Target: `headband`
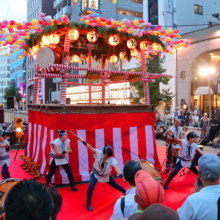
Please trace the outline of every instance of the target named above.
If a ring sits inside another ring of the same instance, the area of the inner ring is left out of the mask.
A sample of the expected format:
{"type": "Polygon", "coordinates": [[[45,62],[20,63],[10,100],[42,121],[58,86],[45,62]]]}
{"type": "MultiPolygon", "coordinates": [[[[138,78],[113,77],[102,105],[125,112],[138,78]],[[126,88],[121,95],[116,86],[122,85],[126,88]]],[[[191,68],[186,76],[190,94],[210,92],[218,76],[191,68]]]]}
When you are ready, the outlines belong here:
{"type": "Polygon", "coordinates": [[[67,130],[59,130],[58,133],[58,135],[67,135],[67,130]]]}

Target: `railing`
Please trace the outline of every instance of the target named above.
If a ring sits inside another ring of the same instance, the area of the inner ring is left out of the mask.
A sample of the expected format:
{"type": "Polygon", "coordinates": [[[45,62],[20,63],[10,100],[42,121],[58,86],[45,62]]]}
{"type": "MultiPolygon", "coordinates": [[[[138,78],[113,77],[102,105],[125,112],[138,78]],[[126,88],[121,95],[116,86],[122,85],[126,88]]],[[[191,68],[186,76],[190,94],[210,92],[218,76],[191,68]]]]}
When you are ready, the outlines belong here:
{"type": "Polygon", "coordinates": [[[6,123],[10,123],[14,122],[15,117],[21,117],[22,121],[22,122],[27,121],[28,121],[28,113],[27,111],[23,111],[19,110],[14,111],[14,115],[12,111],[13,110],[4,110],[4,122],[6,123]]]}

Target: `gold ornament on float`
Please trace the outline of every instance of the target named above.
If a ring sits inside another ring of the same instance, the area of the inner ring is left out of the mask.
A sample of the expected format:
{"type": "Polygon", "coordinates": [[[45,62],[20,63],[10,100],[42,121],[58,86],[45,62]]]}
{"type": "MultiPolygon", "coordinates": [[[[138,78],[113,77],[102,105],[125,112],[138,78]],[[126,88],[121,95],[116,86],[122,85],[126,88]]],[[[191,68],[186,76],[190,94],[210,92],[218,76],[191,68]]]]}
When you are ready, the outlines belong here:
{"type": "Polygon", "coordinates": [[[127,42],[127,47],[130,49],[135,49],[137,45],[137,41],[134,39],[129,39],[127,42]]]}
{"type": "Polygon", "coordinates": [[[77,41],[79,38],[79,31],[75,29],[73,29],[69,31],[68,35],[69,39],[73,41],[77,41]]]}
{"type": "Polygon", "coordinates": [[[98,40],[98,35],[95,31],[91,31],[87,33],[87,38],[89,42],[94,43],[98,40]]]}

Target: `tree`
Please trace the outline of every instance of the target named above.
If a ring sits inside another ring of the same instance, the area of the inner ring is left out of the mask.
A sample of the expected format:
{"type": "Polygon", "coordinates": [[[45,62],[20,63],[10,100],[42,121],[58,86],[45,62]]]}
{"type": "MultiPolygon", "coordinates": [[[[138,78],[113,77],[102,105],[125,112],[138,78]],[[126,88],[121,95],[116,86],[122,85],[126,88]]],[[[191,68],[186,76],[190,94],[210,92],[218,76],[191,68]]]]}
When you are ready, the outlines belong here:
{"type": "Polygon", "coordinates": [[[4,99],[7,100],[7,97],[10,96],[14,96],[16,97],[16,101],[19,102],[21,99],[19,91],[19,88],[17,87],[16,86],[15,80],[13,80],[9,82],[9,86],[4,90],[4,99]]]}
{"type": "MultiPolygon", "coordinates": [[[[162,83],[166,85],[168,84],[170,79],[166,77],[162,77],[158,79],[155,79],[155,82],[150,82],[149,85],[150,103],[153,104],[158,105],[162,101],[166,102],[172,100],[172,99],[175,95],[174,96],[172,92],[170,92],[170,88],[168,89],[163,89],[160,91],[159,87],[159,83],[162,83]]],[[[146,65],[147,67],[147,72],[152,73],[163,73],[167,70],[163,68],[162,64],[164,63],[165,57],[165,55],[162,59],[157,56],[153,56],[153,60],[147,59],[146,65]]],[[[140,102],[141,101],[139,100],[144,98],[144,86],[142,81],[134,83],[131,84],[138,90],[137,95],[139,96],[134,98],[134,103],[136,104],[140,102]]],[[[138,72],[142,72],[142,64],[138,62],[136,70],[134,71],[138,72]]]]}

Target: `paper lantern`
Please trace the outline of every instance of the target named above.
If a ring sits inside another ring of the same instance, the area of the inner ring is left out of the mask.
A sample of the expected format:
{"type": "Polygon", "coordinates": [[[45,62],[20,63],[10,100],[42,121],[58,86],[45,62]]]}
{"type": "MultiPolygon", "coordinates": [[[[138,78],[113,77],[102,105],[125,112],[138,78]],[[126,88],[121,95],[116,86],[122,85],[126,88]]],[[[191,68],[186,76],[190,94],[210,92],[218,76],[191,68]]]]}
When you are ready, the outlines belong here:
{"type": "Polygon", "coordinates": [[[109,37],[109,44],[113,46],[117,46],[118,45],[120,41],[118,36],[117,35],[113,35],[109,37]]]}
{"type": "Polygon", "coordinates": [[[75,41],[79,39],[79,31],[75,29],[73,29],[69,31],[68,35],[70,40],[75,41]]]}
{"type": "Polygon", "coordinates": [[[118,57],[116,55],[112,55],[110,58],[110,62],[112,63],[116,63],[118,61],[118,57]]]}
{"type": "Polygon", "coordinates": [[[98,40],[98,36],[96,32],[95,31],[91,31],[87,33],[87,38],[89,42],[93,43],[97,41],[98,40]]]}
{"type": "Polygon", "coordinates": [[[122,60],[127,58],[127,54],[124,52],[120,52],[119,57],[121,58],[119,59],[123,59],[122,60]]]}
{"type": "Polygon", "coordinates": [[[48,36],[43,36],[42,39],[43,45],[48,46],[50,43],[50,37],[48,36]]]}
{"type": "MultiPolygon", "coordinates": [[[[87,57],[86,60],[87,63],[89,63],[89,57],[87,57]]],[[[93,57],[91,57],[91,64],[93,61],[93,57]]]]}
{"type": "Polygon", "coordinates": [[[142,41],[140,44],[140,49],[146,51],[148,50],[148,45],[149,45],[148,41],[142,41]]]}
{"type": "Polygon", "coordinates": [[[72,60],[72,62],[76,63],[79,62],[79,56],[77,55],[73,55],[72,60]]]}
{"type": "Polygon", "coordinates": [[[129,39],[127,42],[127,47],[130,49],[135,49],[137,45],[137,41],[134,39],[129,39]]]}
{"type": "Polygon", "coordinates": [[[35,45],[37,46],[33,46],[32,49],[33,53],[36,54],[39,50],[39,48],[40,50],[39,45],[35,45]]]}
{"type": "Polygon", "coordinates": [[[32,49],[30,47],[27,52],[28,55],[32,57],[34,55],[32,49]]]}
{"type": "Polygon", "coordinates": [[[152,45],[152,49],[156,52],[160,51],[161,47],[161,45],[157,43],[153,43],[152,45]]]}
{"type": "Polygon", "coordinates": [[[131,55],[132,57],[136,57],[138,55],[138,51],[136,49],[132,49],[134,50],[131,50],[131,55]]]}
{"type": "Polygon", "coordinates": [[[53,44],[58,44],[59,42],[59,35],[55,34],[51,34],[50,37],[50,43],[53,44]]]}

